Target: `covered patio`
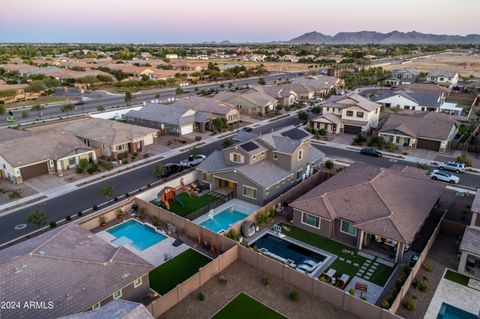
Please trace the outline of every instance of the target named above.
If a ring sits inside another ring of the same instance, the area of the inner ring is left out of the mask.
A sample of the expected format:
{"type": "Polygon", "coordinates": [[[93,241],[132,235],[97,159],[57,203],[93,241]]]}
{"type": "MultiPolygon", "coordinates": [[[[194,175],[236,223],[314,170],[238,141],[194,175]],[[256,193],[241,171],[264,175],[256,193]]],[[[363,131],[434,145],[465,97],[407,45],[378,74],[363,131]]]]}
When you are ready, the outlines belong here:
{"type": "Polygon", "coordinates": [[[459,264],[458,271],[468,276],[474,277],[480,279],[480,228],[475,227],[467,226],[461,242],[460,247],[461,255],[459,264]]]}

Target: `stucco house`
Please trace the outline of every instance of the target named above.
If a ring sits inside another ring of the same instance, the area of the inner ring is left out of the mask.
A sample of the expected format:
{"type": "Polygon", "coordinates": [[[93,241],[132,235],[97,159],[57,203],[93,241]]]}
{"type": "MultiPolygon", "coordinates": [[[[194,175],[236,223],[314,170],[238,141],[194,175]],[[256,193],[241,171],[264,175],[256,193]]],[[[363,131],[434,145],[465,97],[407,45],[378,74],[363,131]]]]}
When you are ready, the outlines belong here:
{"type": "Polygon", "coordinates": [[[365,164],[356,163],[341,171],[289,204],[293,209],[293,221],[296,226],[334,240],[353,246],[360,250],[367,249],[374,249],[378,246],[378,251],[389,251],[385,257],[400,263],[406,249],[411,245],[416,235],[438,202],[444,186],[432,181],[422,170],[406,166],[389,169],[382,168],[365,164]]]}
{"type": "Polygon", "coordinates": [[[58,129],[58,131],[66,131],[71,133],[81,139],[85,145],[95,148],[99,155],[116,158],[119,153],[128,152],[135,153],[144,151],[146,146],[153,144],[157,134],[157,130],[150,128],[115,121],[96,118],[89,118],[89,119],[65,126],[58,129]]]}
{"type": "Polygon", "coordinates": [[[480,279],[480,190],[477,190],[471,209],[472,213],[472,218],[470,224],[466,228],[461,241],[460,248],[461,255],[458,270],[459,272],[477,279],[480,279]]]}
{"type": "Polygon", "coordinates": [[[397,70],[392,70],[392,78],[386,81],[393,85],[415,83],[419,76],[419,72],[413,69],[395,69],[397,70]]]}
{"type": "MultiPolygon", "coordinates": [[[[238,109],[233,105],[219,100],[214,97],[190,96],[192,97],[177,99],[172,105],[177,107],[190,108],[198,112],[202,112],[207,117],[211,119],[216,118],[225,118],[228,124],[232,124],[240,121],[240,113],[238,109]]],[[[201,119],[197,118],[197,122],[201,119]]]]}
{"type": "Polygon", "coordinates": [[[277,100],[261,91],[253,90],[248,90],[244,92],[221,92],[215,95],[214,98],[234,106],[243,114],[254,115],[264,115],[274,111],[277,105],[277,100]]]}
{"type": "Polygon", "coordinates": [[[450,71],[439,70],[435,70],[428,73],[426,80],[443,86],[453,87],[457,85],[459,78],[458,72],[450,71]]]}
{"type": "Polygon", "coordinates": [[[296,102],[298,98],[298,94],[286,85],[281,84],[279,85],[270,85],[256,86],[251,88],[259,92],[262,92],[277,100],[277,105],[284,107],[290,107],[296,102]]]}
{"type": "Polygon", "coordinates": [[[311,134],[300,128],[289,126],[274,132],[262,135],[222,150],[216,150],[201,163],[197,168],[202,174],[201,182],[210,189],[222,193],[233,194],[234,197],[260,206],[276,197],[310,175],[315,167],[322,162],[324,154],[310,144],[311,134]]]}
{"type": "Polygon", "coordinates": [[[338,96],[331,96],[322,106],[322,115],[315,118],[310,121],[310,127],[315,130],[324,129],[329,133],[333,134],[346,133],[351,134],[366,133],[378,126],[380,113],[380,105],[367,99],[360,95],[355,93],[338,96]],[[335,120],[334,116],[339,118],[335,120]]]}
{"type": "Polygon", "coordinates": [[[458,130],[457,123],[447,115],[441,113],[427,112],[410,115],[391,114],[388,118],[379,132],[378,136],[382,137],[387,141],[407,149],[411,149],[420,148],[443,152],[447,150],[451,141],[455,138],[458,130]]]}
{"type": "Polygon", "coordinates": [[[96,155],[94,149],[83,144],[82,141],[69,132],[45,132],[37,134],[22,134],[22,136],[0,142],[0,178],[7,179],[15,183],[21,183],[25,180],[46,174],[55,174],[59,176],[63,176],[64,171],[77,166],[81,159],[86,159],[89,161],[96,161],[96,155]]]}

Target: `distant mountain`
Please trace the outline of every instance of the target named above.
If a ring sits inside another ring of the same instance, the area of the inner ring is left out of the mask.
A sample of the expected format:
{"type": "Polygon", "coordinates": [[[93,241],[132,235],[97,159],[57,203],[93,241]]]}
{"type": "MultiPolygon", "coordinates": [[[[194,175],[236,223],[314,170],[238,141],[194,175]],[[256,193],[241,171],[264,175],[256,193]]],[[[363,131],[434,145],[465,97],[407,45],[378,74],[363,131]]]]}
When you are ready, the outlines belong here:
{"type": "Polygon", "coordinates": [[[410,32],[403,32],[395,31],[387,33],[383,33],[372,31],[348,32],[340,32],[333,36],[326,35],[315,31],[313,31],[292,39],[286,42],[292,44],[306,44],[304,43],[319,44],[323,43],[328,44],[407,44],[455,44],[476,43],[480,43],[480,34],[471,34],[466,36],[452,35],[425,34],[414,31],[410,32]]]}

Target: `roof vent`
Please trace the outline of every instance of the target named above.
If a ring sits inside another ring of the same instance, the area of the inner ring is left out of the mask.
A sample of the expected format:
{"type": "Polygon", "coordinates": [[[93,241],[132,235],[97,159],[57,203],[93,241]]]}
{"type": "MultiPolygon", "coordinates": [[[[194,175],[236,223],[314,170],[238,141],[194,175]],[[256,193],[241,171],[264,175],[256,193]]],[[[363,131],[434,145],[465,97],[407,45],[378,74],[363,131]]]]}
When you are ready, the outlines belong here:
{"type": "Polygon", "coordinates": [[[37,252],[41,255],[45,255],[45,252],[43,251],[39,251],[37,252]]]}
{"type": "Polygon", "coordinates": [[[24,265],[18,266],[13,269],[15,274],[21,273],[21,272],[25,270],[28,266],[27,264],[22,264],[24,265]]]}
{"type": "Polygon", "coordinates": [[[129,277],[130,275],[130,273],[126,272],[128,273],[123,274],[121,277],[124,279],[129,277]]]}
{"type": "Polygon", "coordinates": [[[69,300],[73,298],[73,295],[69,294],[66,294],[65,296],[67,301],[68,300],[69,300]]]}

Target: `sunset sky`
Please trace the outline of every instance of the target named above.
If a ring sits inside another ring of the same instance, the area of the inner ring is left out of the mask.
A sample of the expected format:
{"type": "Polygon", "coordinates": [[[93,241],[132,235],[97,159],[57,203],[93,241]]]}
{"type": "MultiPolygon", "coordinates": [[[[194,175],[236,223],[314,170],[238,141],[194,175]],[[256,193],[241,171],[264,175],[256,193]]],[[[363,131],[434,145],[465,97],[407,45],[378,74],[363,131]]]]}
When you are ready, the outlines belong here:
{"type": "Polygon", "coordinates": [[[384,32],[396,30],[443,34],[456,34],[463,35],[480,32],[480,0],[404,0],[400,1],[386,0],[348,0],[338,1],[304,0],[287,1],[277,0],[246,0],[242,1],[210,0],[203,1],[193,0],[84,0],[78,1],[56,0],[0,0],[0,42],[135,42],[178,43],[228,40],[238,42],[256,42],[280,40],[286,40],[314,30],[331,35],[344,31],[359,31],[366,30],[384,32]]]}

